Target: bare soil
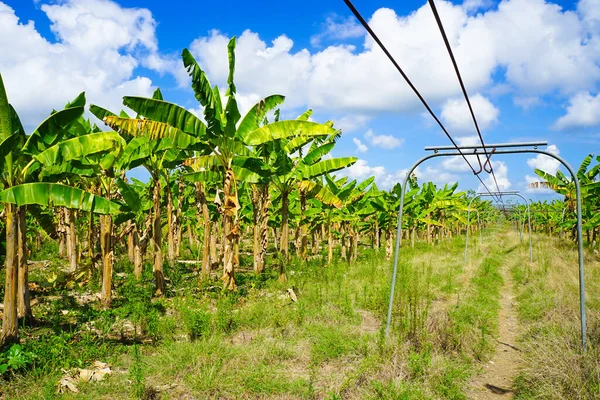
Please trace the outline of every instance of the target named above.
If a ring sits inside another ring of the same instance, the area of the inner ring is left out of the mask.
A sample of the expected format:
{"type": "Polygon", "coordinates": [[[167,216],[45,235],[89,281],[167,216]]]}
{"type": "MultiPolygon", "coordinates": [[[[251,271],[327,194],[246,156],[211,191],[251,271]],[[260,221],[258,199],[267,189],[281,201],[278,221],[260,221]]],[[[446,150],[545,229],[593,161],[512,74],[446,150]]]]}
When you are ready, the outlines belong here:
{"type": "Polygon", "coordinates": [[[505,269],[503,273],[504,285],[500,301],[501,308],[499,312],[499,332],[495,354],[492,359],[483,366],[483,372],[474,378],[467,398],[477,400],[488,399],[513,398],[512,384],[517,375],[521,359],[521,352],[517,347],[518,330],[518,322],[513,291],[513,283],[509,272],[505,269]]]}

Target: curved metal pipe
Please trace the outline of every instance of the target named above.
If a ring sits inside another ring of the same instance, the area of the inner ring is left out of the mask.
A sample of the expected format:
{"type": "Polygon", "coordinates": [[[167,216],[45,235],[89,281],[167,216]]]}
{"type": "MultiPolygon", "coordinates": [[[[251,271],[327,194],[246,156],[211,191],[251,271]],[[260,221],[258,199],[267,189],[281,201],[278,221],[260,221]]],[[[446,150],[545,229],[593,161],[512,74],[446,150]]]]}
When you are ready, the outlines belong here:
{"type": "MultiPolygon", "coordinates": [[[[555,159],[561,163],[570,173],[575,183],[576,189],[577,215],[577,230],[579,271],[580,301],[581,339],[583,352],[586,348],[586,320],[585,297],[584,256],[583,250],[581,189],[579,181],[576,174],[569,164],[562,157],[544,150],[535,148],[533,149],[509,149],[505,150],[501,149],[497,150],[495,154],[543,154],[555,159]]],[[[385,333],[388,335],[390,329],[394,294],[398,260],[401,243],[402,225],[405,192],[407,183],[410,176],[417,167],[423,162],[436,157],[461,156],[460,152],[445,152],[431,154],[424,157],[417,161],[408,171],[401,189],[401,198],[400,207],[398,215],[398,222],[394,261],[390,294],[385,333]]]]}

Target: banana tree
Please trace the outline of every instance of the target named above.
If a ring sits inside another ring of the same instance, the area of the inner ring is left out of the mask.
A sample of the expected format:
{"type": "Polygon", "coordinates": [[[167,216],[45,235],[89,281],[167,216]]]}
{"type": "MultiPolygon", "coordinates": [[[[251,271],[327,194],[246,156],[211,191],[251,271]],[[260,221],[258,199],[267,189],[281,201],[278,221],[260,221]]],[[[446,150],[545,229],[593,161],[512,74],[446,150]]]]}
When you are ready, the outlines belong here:
{"type": "MultiPolygon", "coordinates": [[[[597,212],[600,207],[599,194],[600,196],[600,182],[598,179],[600,176],[600,156],[595,157],[597,164],[589,169],[594,157],[591,153],[585,157],[577,171],[577,176],[580,182],[582,196],[584,228],[586,230],[588,244],[590,241],[590,232],[592,232],[592,242],[596,239],[600,217],[597,216],[597,212]]],[[[572,178],[567,178],[559,169],[554,175],[539,169],[535,169],[535,173],[542,178],[544,182],[533,185],[537,187],[541,185],[552,189],[565,197],[564,202],[568,214],[573,215],[575,211],[575,203],[576,199],[575,184],[572,178]]],[[[567,221],[574,231],[576,219],[570,217],[567,221]]]]}
{"type": "Polygon", "coordinates": [[[6,259],[5,308],[0,342],[8,342],[16,340],[18,334],[17,315],[27,317],[31,315],[27,285],[26,248],[25,234],[26,230],[26,219],[24,206],[31,204],[60,206],[85,210],[95,209],[101,212],[108,212],[114,204],[78,189],[52,182],[35,182],[40,174],[40,164],[34,157],[62,139],[84,110],[85,98],[82,94],[60,111],[55,111],[27,137],[15,109],[9,104],[1,75],[0,77],[0,154],[0,167],[3,190],[0,194],[0,202],[5,203],[6,229],[6,259]]]}
{"type": "MultiPolygon", "coordinates": [[[[283,130],[275,131],[269,129],[270,125],[258,129],[248,135],[247,143],[255,146],[271,142],[274,148],[269,166],[273,185],[279,190],[281,197],[281,214],[282,218],[280,250],[287,261],[289,248],[289,197],[291,192],[298,189],[300,198],[300,216],[301,220],[306,207],[306,200],[310,193],[323,202],[339,203],[326,187],[314,181],[317,177],[348,167],[357,161],[356,157],[326,158],[334,147],[336,138],[339,133],[329,124],[320,124],[310,125],[306,120],[311,113],[305,113],[294,121],[283,121],[287,125],[278,125],[283,130]],[[303,147],[310,145],[305,155],[303,147]],[[297,129],[305,126],[310,129],[297,129]],[[316,139],[321,136],[321,140],[316,139]]],[[[280,265],[280,278],[285,281],[285,272],[282,261],[280,265]]],[[[302,243],[306,243],[306,232],[303,226],[302,243]]],[[[305,246],[300,252],[305,255],[305,246]]]]}
{"type": "Polygon", "coordinates": [[[152,237],[154,259],[153,268],[155,282],[156,294],[161,296],[165,291],[165,283],[163,269],[161,202],[162,182],[168,181],[169,171],[179,167],[197,146],[201,146],[196,130],[203,125],[194,115],[178,106],[164,101],[161,92],[157,89],[151,99],[147,99],[135,97],[125,97],[123,103],[138,113],[138,118],[132,118],[125,114],[117,115],[97,106],[92,106],[91,111],[100,119],[128,140],[127,145],[122,156],[121,166],[131,169],[138,166],[143,166],[151,175],[153,208],[152,213],[152,237]],[[162,117],[172,121],[173,125],[153,120],[151,116],[162,117]],[[179,113],[177,117],[173,119],[173,113],[179,113]]]}
{"type": "MultiPolygon", "coordinates": [[[[362,207],[361,200],[365,195],[367,187],[373,183],[375,177],[371,177],[360,183],[355,180],[348,182],[348,178],[344,178],[337,180],[327,174],[324,176],[327,188],[336,198],[340,200],[341,206],[337,208],[331,207],[328,217],[330,222],[334,221],[338,223],[340,228],[341,258],[344,260],[353,260],[358,244],[358,222],[360,218],[359,211],[362,207]],[[347,234],[350,238],[349,246],[346,245],[346,238],[347,234]],[[351,256],[348,258],[347,252],[348,248],[351,250],[351,256]]],[[[329,252],[329,257],[328,262],[331,263],[332,257],[332,243],[331,232],[328,240],[329,252]]]]}

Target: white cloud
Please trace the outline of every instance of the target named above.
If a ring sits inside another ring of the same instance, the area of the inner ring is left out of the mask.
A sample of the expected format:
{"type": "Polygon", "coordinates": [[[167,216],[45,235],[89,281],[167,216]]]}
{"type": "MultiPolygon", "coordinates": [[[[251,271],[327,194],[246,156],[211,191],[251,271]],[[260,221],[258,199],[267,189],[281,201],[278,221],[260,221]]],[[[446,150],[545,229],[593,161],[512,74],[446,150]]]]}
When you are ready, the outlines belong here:
{"type": "Polygon", "coordinates": [[[521,108],[526,111],[534,107],[541,105],[542,103],[539,97],[535,96],[517,96],[513,98],[513,103],[521,108]]]}
{"type": "MultiPolygon", "coordinates": [[[[153,89],[150,78],[134,75],[134,68],[154,56],[160,58],[155,33],[156,23],[149,10],[142,8],[125,8],[110,0],[66,0],[57,3],[41,5],[41,10],[49,17],[51,30],[57,39],[53,42],[42,37],[36,29],[33,21],[21,22],[12,7],[0,2],[0,68],[10,101],[16,109],[27,128],[33,127],[42,121],[53,108],[59,108],[84,90],[89,103],[93,102],[116,111],[122,108],[122,96],[127,95],[151,96],[153,89]]],[[[171,69],[163,67],[163,73],[171,69]]]]}
{"type": "Polygon", "coordinates": [[[466,10],[470,12],[474,12],[478,10],[491,7],[494,4],[492,0],[464,0],[462,4],[462,7],[466,10]]]}
{"type": "MultiPolygon", "coordinates": [[[[492,166],[495,173],[496,180],[495,182],[492,174],[488,174],[483,178],[483,182],[484,182],[491,192],[495,192],[499,190],[504,191],[511,187],[511,183],[508,177],[508,167],[504,161],[492,161],[492,166]],[[497,181],[498,187],[495,186],[497,181]]],[[[483,185],[480,184],[478,188],[478,192],[487,192],[483,185]]]]}
{"type": "Polygon", "coordinates": [[[360,140],[357,138],[352,138],[353,142],[356,146],[356,151],[359,153],[363,153],[368,151],[368,147],[360,140]]]}
{"type": "Polygon", "coordinates": [[[559,130],[573,128],[583,128],[593,126],[600,124],[600,94],[593,96],[588,92],[579,92],[569,99],[569,105],[566,109],[566,114],[558,119],[554,124],[554,128],[559,130]]]}
{"type": "MultiPolygon", "coordinates": [[[[402,183],[406,177],[407,169],[402,169],[394,171],[388,171],[384,166],[370,166],[368,161],[360,158],[355,164],[350,167],[340,171],[340,175],[361,181],[373,176],[375,177],[375,181],[379,188],[388,189],[392,188],[397,183],[402,183]]],[[[437,167],[427,166],[423,169],[417,167],[413,172],[419,182],[432,182],[440,186],[449,183],[451,184],[457,182],[459,177],[457,175],[444,171],[437,167]]]]}
{"type": "MultiPolygon", "coordinates": [[[[531,158],[527,160],[527,165],[533,169],[540,169],[551,174],[555,174],[558,170],[562,164],[558,160],[543,154],[538,154],[535,158],[531,158]]],[[[557,146],[553,144],[548,146],[546,150],[552,154],[559,155],[559,150],[557,146]]]]}
{"type": "Polygon", "coordinates": [[[341,118],[335,119],[335,127],[342,130],[342,133],[347,133],[352,132],[364,127],[368,123],[371,118],[369,116],[358,114],[352,114],[343,116],[341,118]]]}
{"type": "Polygon", "coordinates": [[[393,149],[401,146],[404,140],[395,137],[391,135],[376,135],[370,128],[364,135],[369,142],[372,146],[381,148],[386,149],[393,149]]]}
{"type": "MultiPolygon", "coordinates": [[[[442,162],[443,169],[452,172],[460,173],[473,172],[462,156],[455,156],[453,157],[445,157],[442,162]]],[[[480,140],[478,136],[466,136],[462,137],[458,137],[456,141],[459,146],[472,146],[481,144],[480,140]]],[[[478,160],[477,156],[473,155],[466,155],[467,160],[475,170],[479,170],[479,163],[483,164],[485,161],[485,156],[481,155],[478,160]]]]}
{"type": "Polygon", "coordinates": [[[312,46],[319,47],[323,40],[342,40],[364,36],[364,28],[356,22],[356,19],[352,16],[347,17],[349,18],[344,19],[336,15],[326,17],[326,22],[322,25],[322,32],[316,35],[313,35],[310,40],[312,46]]]}
{"type": "MultiPolygon", "coordinates": [[[[460,134],[477,132],[476,131],[467,103],[463,97],[449,99],[443,104],[442,109],[441,116],[443,120],[450,129],[452,133],[460,134]]],[[[479,127],[481,131],[485,131],[493,124],[497,122],[500,111],[487,99],[478,93],[470,97],[471,104],[479,127]]]]}
{"type": "MultiPolygon", "coordinates": [[[[520,97],[529,99],[548,93],[569,94],[592,86],[600,80],[600,36],[592,23],[597,20],[595,3],[585,0],[576,11],[563,11],[558,5],[538,0],[503,0],[497,7],[472,15],[468,10],[482,5],[486,2],[468,2],[462,5],[440,2],[438,8],[467,87],[471,93],[502,87],[507,91],[518,92],[520,97]]],[[[269,44],[260,39],[257,33],[246,31],[239,37],[237,57],[237,81],[240,92],[264,94],[284,93],[292,107],[301,105],[330,110],[359,111],[364,114],[379,112],[412,112],[420,107],[417,99],[375,43],[365,35],[364,46],[333,45],[316,52],[305,49],[295,50],[291,39],[282,35],[269,44]]],[[[408,15],[399,15],[391,9],[382,8],[372,13],[369,23],[429,102],[438,105],[450,98],[458,98],[460,90],[429,6],[425,5],[408,15]]],[[[192,50],[212,78],[224,82],[227,73],[226,36],[214,30],[208,37],[197,38],[192,45],[192,50]]],[[[359,29],[352,26],[347,29],[334,24],[332,30],[359,35],[359,29]]],[[[490,123],[495,122],[494,108],[488,105],[490,123]]]]}

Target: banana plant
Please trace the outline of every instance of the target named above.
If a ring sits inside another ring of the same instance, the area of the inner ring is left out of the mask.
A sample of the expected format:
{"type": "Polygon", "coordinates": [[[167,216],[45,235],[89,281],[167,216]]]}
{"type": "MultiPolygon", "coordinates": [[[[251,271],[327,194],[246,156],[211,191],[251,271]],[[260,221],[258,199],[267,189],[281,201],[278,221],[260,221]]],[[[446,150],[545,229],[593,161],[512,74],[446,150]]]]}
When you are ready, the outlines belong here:
{"type": "MultiPolygon", "coordinates": [[[[329,221],[335,222],[339,227],[341,250],[341,258],[344,260],[353,260],[358,244],[358,223],[361,219],[359,212],[363,205],[361,201],[364,197],[367,189],[374,181],[374,177],[371,177],[360,183],[355,180],[348,182],[348,178],[343,178],[338,180],[327,174],[324,177],[327,189],[341,202],[341,207],[331,207],[329,215],[329,221]],[[346,241],[347,234],[350,237],[349,246],[347,246],[346,241]],[[350,248],[352,255],[348,257],[348,247],[350,248]]],[[[332,242],[330,233],[328,240],[328,262],[331,263],[332,257],[332,242]]]]}
{"type": "MultiPolygon", "coordinates": [[[[326,158],[335,146],[335,140],[340,133],[333,128],[331,123],[325,124],[314,124],[307,121],[313,111],[309,110],[293,121],[283,121],[264,126],[250,133],[246,142],[253,145],[261,145],[270,142],[274,148],[271,153],[268,166],[272,183],[279,191],[281,198],[281,217],[282,217],[280,250],[287,261],[289,254],[289,221],[290,195],[294,190],[298,190],[300,202],[300,219],[302,220],[307,198],[312,195],[324,203],[341,206],[340,202],[329,189],[314,179],[329,173],[348,167],[357,161],[356,157],[326,158]],[[271,125],[283,123],[282,130],[278,132],[270,129],[271,125]],[[305,152],[304,147],[309,147],[305,152]]],[[[302,227],[300,242],[306,244],[306,228],[302,227]]],[[[285,281],[285,271],[281,262],[280,267],[280,279],[285,281]]],[[[306,245],[301,248],[301,254],[305,254],[306,245]]]]}
{"type": "MultiPolygon", "coordinates": [[[[48,149],[63,140],[71,128],[84,113],[85,97],[83,93],[61,111],[55,111],[27,137],[15,109],[9,104],[1,75],[0,77],[0,154],[0,167],[3,190],[0,194],[0,202],[5,203],[6,227],[6,258],[5,309],[0,343],[15,341],[18,336],[17,317],[19,307],[24,316],[30,315],[29,298],[27,287],[26,248],[26,217],[24,205],[58,206],[103,214],[107,214],[119,212],[119,205],[87,191],[55,182],[38,182],[42,164],[39,157],[48,149]]],[[[73,151],[84,153],[84,149],[80,148],[73,151]]]]}
{"type": "MultiPolygon", "coordinates": [[[[599,194],[600,196],[600,182],[598,179],[600,175],[600,156],[595,156],[596,165],[591,168],[589,168],[594,158],[593,154],[588,154],[583,160],[577,172],[577,176],[581,186],[583,227],[587,234],[587,239],[588,243],[593,242],[598,234],[598,228],[600,224],[600,217],[598,217],[598,211],[600,207],[599,194]],[[590,232],[592,232],[592,238],[590,241],[590,232]]],[[[576,205],[576,197],[575,184],[572,178],[568,178],[559,169],[554,175],[536,168],[535,173],[544,180],[542,183],[535,183],[537,187],[542,186],[550,188],[565,197],[564,202],[567,212],[570,217],[565,221],[570,226],[571,230],[575,229],[576,220],[574,216],[576,205]]]]}

